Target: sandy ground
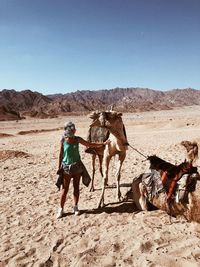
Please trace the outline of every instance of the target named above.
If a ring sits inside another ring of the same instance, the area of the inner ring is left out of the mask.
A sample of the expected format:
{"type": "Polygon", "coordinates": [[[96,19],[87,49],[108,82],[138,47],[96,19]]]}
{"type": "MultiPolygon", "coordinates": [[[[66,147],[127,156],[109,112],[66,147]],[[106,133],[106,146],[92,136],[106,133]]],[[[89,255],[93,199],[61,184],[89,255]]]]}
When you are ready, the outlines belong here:
{"type": "MultiPolygon", "coordinates": [[[[58,160],[59,143],[63,130],[58,130],[67,121],[71,120],[75,122],[77,127],[77,134],[86,139],[90,118],[81,117],[63,117],[55,119],[38,120],[34,119],[15,122],[0,122],[0,151],[1,177],[0,192],[0,266],[104,266],[157,266],[176,267],[200,266],[200,224],[187,222],[184,218],[170,219],[168,215],[161,211],[139,212],[132,201],[118,203],[115,199],[115,185],[115,158],[111,163],[109,177],[109,183],[110,187],[106,189],[105,197],[106,207],[97,210],[97,203],[100,195],[101,177],[98,171],[95,178],[95,192],[91,193],[82,183],[79,207],[81,211],[81,216],[73,216],[72,211],[72,183],[65,206],[66,216],[58,221],[55,217],[59,201],[60,193],[55,185],[58,160]],[[21,131],[44,130],[48,129],[53,131],[35,132],[23,135],[17,134],[21,131]]],[[[181,163],[185,157],[185,150],[179,145],[182,140],[196,141],[200,144],[200,107],[196,106],[172,111],[163,111],[128,114],[123,114],[123,119],[126,129],[129,143],[145,155],[156,155],[173,163],[181,163]]],[[[148,169],[149,165],[139,153],[129,148],[122,170],[121,183],[121,189],[123,196],[128,190],[133,178],[148,169]]],[[[84,153],[84,147],[80,146],[80,152],[84,163],[91,174],[91,155],[84,153]]]]}

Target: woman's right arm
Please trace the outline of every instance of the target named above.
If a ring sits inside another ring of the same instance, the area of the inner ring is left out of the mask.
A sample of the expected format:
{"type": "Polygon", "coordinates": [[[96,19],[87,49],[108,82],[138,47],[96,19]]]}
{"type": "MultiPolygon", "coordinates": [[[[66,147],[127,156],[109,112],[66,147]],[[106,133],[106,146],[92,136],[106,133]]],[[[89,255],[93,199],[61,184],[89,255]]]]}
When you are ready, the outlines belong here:
{"type": "Polygon", "coordinates": [[[79,138],[79,142],[83,145],[89,147],[102,147],[102,146],[110,143],[110,140],[109,139],[102,143],[95,143],[89,142],[80,137],[79,138]]]}

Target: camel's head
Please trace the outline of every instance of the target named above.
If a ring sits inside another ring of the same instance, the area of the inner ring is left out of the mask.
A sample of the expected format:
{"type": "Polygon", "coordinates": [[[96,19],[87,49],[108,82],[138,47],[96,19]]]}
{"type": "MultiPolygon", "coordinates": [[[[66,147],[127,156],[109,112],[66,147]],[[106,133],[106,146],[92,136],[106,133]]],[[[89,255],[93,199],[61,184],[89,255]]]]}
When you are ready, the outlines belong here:
{"type": "Polygon", "coordinates": [[[182,146],[186,148],[186,156],[188,160],[192,163],[196,161],[198,158],[198,146],[197,142],[193,141],[195,142],[186,141],[182,141],[181,144],[182,146]]]}
{"type": "Polygon", "coordinates": [[[91,125],[92,126],[106,127],[106,128],[110,129],[114,127],[119,127],[123,126],[122,118],[122,113],[120,113],[113,111],[103,111],[101,112],[98,111],[91,113],[89,116],[93,121],[91,125]]]}

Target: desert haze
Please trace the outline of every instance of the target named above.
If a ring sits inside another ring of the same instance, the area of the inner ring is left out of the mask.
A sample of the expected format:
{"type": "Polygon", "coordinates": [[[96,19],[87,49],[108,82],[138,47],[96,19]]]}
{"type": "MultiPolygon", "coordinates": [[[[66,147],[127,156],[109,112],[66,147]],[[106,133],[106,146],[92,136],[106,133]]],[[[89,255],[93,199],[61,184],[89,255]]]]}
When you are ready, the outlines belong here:
{"type": "MultiPolygon", "coordinates": [[[[62,128],[65,121],[73,121],[78,129],[76,134],[86,138],[90,121],[87,116],[78,116],[66,115],[55,118],[39,119],[35,118],[17,121],[0,121],[0,143],[1,178],[0,227],[1,231],[0,266],[46,266],[77,266],[99,266],[109,267],[113,266],[186,267],[190,266],[195,267],[200,266],[200,224],[187,221],[185,217],[172,218],[164,212],[158,210],[148,211],[138,211],[131,199],[123,202],[115,202],[115,160],[112,160],[110,168],[108,186],[105,193],[105,207],[97,209],[97,205],[101,191],[102,178],[96,170],[95,183],[95,192],[91,192],[82,183],[79,206],[81,212],[80,216],[73,216],[72,211],[72,186],[71,184],[65,207],[66,216],[59,220],[56,219],[56,212],[59,205],[60,193],[55,185],[58,161],[59,143],[62,133],[62,128]]],[[[129,144],[145,155],[156,155],[174,164],[178,164],[185,160],[185,150],[179,143],[184,140],[195,141],[200,145],[200,106],[196,105],[169,110],[129,113],[124,113],[122,117],[125,125],[129,144]]],[[[121,189],[123,197],[129,191],[133,178],[148,170],[149,164],[142,155],[129,147],[125,161],[122,168],[121,189]]],[[[91,165],[91,155],[84,153],[84,147],[80,145],[80,151],[82,159],[90,174],[92,170],[91,165]]],[[[199,159],[195,164],[199,166],[199,159]]]]}

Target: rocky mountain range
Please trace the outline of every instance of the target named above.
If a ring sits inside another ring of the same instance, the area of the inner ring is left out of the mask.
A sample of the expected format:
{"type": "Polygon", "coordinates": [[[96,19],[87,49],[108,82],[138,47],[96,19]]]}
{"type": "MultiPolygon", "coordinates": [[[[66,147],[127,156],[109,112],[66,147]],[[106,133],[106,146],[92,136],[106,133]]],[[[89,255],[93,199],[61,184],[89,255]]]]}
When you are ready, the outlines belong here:
{"type": "Polygon", "coordinates": [[[111,105],[116,111],[127,112],[137,112],[155,110],[164,110],[171,109],[178,107],[196,105],[200,105],[200,90],[193,89],[189,88],[185,89],[176,89],[168,91],[161,91],[144,88],[115,88],[115,89],[92,91],[87,90],[64,94],[44,95],[40,93],[29,90],[25,90],[20,92],[5,89],[0,92],[0,120],[16,120],[24,118],[28,116],[33,117],[44,118],[67,114],[83,114],[88,113],[94,110],[107,110],[111,108],[111,105]]]}

